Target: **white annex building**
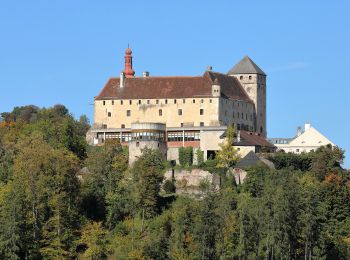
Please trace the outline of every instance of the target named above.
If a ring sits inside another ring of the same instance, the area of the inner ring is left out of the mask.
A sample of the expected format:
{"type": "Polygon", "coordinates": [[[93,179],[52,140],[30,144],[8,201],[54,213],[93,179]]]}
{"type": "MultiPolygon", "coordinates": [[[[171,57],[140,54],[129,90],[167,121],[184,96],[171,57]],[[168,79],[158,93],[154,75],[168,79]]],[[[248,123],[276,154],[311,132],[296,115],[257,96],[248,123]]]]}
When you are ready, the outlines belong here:
{"type": "Polygon", "coordinates": [[[284,150],[282,151],[296,153],[309,152],[315,150],[320,147],[330,144],[330,145],[335,146],[335,144],[333,143],[310,124],[306,123],[304,127],[304,132],[300,127],[297,129],[297,133],[296,137],[292,138],[270,138],[269,141],[277,147],[279,151],[284,150]]]}

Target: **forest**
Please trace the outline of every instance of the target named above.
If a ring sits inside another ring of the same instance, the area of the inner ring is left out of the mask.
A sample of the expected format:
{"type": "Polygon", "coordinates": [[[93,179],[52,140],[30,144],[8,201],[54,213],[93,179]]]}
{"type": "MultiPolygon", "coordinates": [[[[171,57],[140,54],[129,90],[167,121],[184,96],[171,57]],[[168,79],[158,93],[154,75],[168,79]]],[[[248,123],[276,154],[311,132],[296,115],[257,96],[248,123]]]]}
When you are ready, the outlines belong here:
{"type": "Polygon", "coordinates": [[[274,162],[276,169],[270,169],[262,165],[250,168],[244,184],[236,186],[235,179],[224,173],[233,165],[215,159],[203,162],[199,166],[221,176],[221,188],[216,190],[204,185],[201,198],[185,195],[177,195],[171,187],[163,187],[163,173],[170,167],[158,151],[145,149],[142,155],[132,166],[128,167],[128,151],[117,142],[107,140],[103,146],[93,147],[87,145],[85,135],[90,126],[87,117],[74,118],[63,104],[44,109],[30,105],[15,108],[10,112],[1,112],[0,133],[0,259],[241,259],[350,259],[350,182],[349,171],[342,168],[344,152],[341,148],[327,146],[310,153],[300,155],[281,153],[270,155],[269,159],[274,162]]]}

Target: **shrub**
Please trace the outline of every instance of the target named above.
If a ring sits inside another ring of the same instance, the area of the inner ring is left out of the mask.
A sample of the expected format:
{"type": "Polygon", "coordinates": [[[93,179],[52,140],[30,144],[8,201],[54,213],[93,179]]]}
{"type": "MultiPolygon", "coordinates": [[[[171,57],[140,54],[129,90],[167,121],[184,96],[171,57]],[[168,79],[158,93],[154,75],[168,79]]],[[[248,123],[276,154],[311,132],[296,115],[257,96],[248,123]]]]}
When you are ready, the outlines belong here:
{"type": "Polygon", "coordinates": [[[180,148],[179,149],[179,161],[182,167],[183,166],[191,166],[193,163],[193,148],[191,147],[182,147],[180,148]]]}
{"type": "Polygon", "coordinates": [[[171,193],[175,193],[176,189],[175,184],[170,180],[166,180],[163,185],[163,187],[164,191],[168,194],[171,193]]]}
{"type": "Polygon", "coordinates": [[[202,165],[204,162],[204,152],[202,150],[198,149],[197,149],[196,153],[197,157],[197,163],[198,165],[202,165]]]}

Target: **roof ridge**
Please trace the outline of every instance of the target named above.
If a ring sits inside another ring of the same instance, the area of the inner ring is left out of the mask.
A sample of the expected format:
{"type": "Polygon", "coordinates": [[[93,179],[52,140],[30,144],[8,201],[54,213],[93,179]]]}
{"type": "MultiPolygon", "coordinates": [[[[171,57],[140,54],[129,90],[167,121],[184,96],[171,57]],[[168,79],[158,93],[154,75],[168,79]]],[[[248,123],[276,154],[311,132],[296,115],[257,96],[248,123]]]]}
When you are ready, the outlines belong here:
{"type": "Polygon", "coordinates": [[[250,74],[250,73],[254,74],[258,74],[265,75],[266,76],[265,72],[247,55],[246,55],[232,68],[228,71],[227,75],[234,74],[250,74]]]}

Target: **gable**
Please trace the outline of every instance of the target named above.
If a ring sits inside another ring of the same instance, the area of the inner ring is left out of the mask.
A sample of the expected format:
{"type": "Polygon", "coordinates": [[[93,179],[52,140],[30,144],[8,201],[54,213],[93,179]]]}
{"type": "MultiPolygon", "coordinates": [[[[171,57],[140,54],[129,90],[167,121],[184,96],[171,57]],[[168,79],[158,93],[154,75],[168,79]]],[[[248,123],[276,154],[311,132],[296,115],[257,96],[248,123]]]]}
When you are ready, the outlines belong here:
{"type": "Polygon", "coordinates": [[[310,146],[314,147],[323,146],[329,144],[334,145],[331,141],[314,128],[310,126],[310,128],[290,142],[288,146],[299,146],[297,147],[310,146]]]}

